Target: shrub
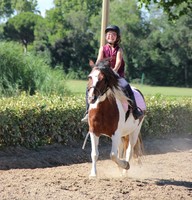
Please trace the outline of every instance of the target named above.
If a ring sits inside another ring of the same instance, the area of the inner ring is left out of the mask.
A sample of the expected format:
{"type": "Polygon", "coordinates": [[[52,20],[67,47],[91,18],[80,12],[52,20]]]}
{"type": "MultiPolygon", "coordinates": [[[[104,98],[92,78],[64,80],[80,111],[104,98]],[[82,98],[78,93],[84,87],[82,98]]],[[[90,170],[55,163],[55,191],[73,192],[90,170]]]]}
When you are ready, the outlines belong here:
{"type": "Polygon", "coordinates": [[[65,82],[64,75],[62,71],[57,69],[53,70],[46,64],[44,60],[37,57],[29,53],[23,54],[22,50],[18,44],[10,42],[0,42],[0,56],[1,60],[0,65],[0,96],[9,96],[16,95],[23,91],[27,92],[31,95],[35,94],[36,92],[40,92],[46,94],[56,93],[61,94],[69,93],[68,92],[65,86],[65,82]]]}
{"type": "MultiPolygon", "coordinates": [[[[50,96],[37,94],[32,96],[29,96],[24,93],[18,97],[2,98],[0,100],[0,146],[17,146],[19,145],[27,147],[35,147],[60,142],[65,144],[75,140],[77,141],[83,138],[82,136],[86,134],[88,130],[87,124],[81,123],[81,119],[85,111],[85,101],[84,96],[75,96],[49,95],[50,96]]],[[[182,99],[178,100],[170,98],[166,98],[163,96],[151,96],[146,98],[147,106],[147,113],[142,128],[142,135],[145,137],[164,137],[168,135],[173,135],[178,134],[183,137],[187,133],[192,133],[192,99],[190,98],[182,99]]]]}
{"type": "Polygon", "coordinates": [[[85,111],[83,107],[84,103],[84,98],[70,97],[65,97],[56,95],[52,95],[48,97],[38,94],[30,96],[23,94],[19,97],[3,98],[0,101],[0,146],[15,146],[19,145],[29,147],[34,147],[46,144],[49,144],[57,142],[67,143],[68,141],[78,139],[82,137],[82,134],[85,130],[85,124],[81,124],[81,118],[84,112],[85,111]]]}
{"type": "Polygon", "coordinates": [[[153,136],[163,137],[168,136],[166,135],[185,134],[191,132],[192,134],[192,99],[190,98],[175,99],[170,97],[166,97],[161,95],[157,95],[155,96],[150,96],[146,98],[147,106],[147,113],[142,127],[142,131],[144,136],[150,136],[155,137],[153,136]]]}

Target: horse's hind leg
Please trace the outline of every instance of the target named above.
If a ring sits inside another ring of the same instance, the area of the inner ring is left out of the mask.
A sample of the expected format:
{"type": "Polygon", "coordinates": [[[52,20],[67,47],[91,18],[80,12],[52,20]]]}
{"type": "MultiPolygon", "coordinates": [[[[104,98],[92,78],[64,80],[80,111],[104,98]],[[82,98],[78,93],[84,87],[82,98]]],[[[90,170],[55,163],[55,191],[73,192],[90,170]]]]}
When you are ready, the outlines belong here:
{"type": "Polygon", "coordinates": [[[96,177],[97,173],[96,166],[96,162],[98,158],[99,154],[98,149],[99,137],[97,137],[94,133],[90,133],[91,142],[92,152],[91,150],[92,165],[91,173],[90,173],[89,177],[96,177]]]}
{"type": "Polygon", "coordinates": [[[124,157],[124,139],[122,136],[118,149],[118,157],[119,159],[123,159],[124,157]]]}
{"type": "Polygon", "coordinates": [[[133,155],[134,151],[134,147],[137,142],[139,133],[140,133],[140,127],[138,127],[133,133],[129,135],[129,142],[128,146],[126,150],[126,161],[129,162],[130,162],[131,159],[133,155]]]}
{"type": "Polygon", "coordinates": [[[129,136],[128,135],[126,136],[121,137],[121,141],[119,145],[118,152],[118,158],[121,159],[125,159],[126,151],[127,148],[129,143],[129,136]]]}

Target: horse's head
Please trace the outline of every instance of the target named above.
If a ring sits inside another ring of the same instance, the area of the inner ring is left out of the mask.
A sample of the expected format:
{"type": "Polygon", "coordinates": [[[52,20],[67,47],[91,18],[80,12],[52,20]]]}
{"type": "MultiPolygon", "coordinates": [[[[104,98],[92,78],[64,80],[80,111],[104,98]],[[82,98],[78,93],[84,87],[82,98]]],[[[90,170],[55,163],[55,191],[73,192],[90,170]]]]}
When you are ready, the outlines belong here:
{"type": "Polygon", "coordinates": [[[88,82],[88,102],[90,103],[94,103],[98,98],[98,97],[103,95],[109,89],[111,89],[113,92],[113,89],[118,87],[118,78],[119,78],[110,67],[109,61],[105,59],[106,60],[101,61],[96,65],[92,65],[93,68],[91,72],[88,77],[89,81],[88,82]]]}

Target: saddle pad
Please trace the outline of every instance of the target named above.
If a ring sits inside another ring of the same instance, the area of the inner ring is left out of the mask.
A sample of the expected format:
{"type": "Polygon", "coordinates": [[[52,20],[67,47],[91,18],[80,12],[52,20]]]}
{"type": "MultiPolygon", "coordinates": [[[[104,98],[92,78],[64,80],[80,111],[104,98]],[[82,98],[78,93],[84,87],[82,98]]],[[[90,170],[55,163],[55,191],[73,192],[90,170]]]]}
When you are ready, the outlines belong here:
{"type": "Polygon", "coordinates": [[[137,108],[138,106],[141,110],[145,111],[143,110],[146,110],[146,104],[142,96],[139,91],[135,88],[131,86],[132,89],[134,94],[137,105],[137,108]]]}

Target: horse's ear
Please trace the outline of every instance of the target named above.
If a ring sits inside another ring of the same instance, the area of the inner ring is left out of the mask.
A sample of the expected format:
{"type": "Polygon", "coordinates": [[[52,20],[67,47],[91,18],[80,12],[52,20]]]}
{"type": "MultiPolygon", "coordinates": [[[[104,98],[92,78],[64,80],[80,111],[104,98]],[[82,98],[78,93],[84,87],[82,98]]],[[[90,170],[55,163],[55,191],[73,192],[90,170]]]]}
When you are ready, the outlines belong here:
{"type": "Polygon", "coordinates": [[[94,61],[90,59],[89,61],[89,65],[93,68],[95,65],[94,61]]]}
{"type": "Polygon", "coordinates": [[[110,67],[110,63],[112,58],[110,57],[106,58],[105,57],[102,61],[104,66],[106,67],[110,67]]]}

